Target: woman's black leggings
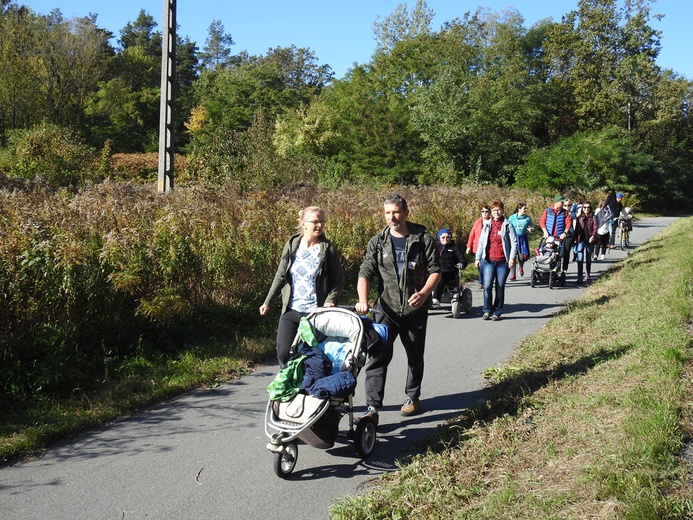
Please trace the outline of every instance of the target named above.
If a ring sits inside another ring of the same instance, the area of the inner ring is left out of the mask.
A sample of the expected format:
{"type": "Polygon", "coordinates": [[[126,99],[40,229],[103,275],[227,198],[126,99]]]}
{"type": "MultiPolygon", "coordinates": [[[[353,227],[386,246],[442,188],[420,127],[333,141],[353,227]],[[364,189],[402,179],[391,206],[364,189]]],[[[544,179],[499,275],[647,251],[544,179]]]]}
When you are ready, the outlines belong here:
{"type": "Polygon", "coordinates": [[[596,246],[594,255],[597,257],[601,254],[605,255],[609,244],[609,233],[602,235],[597,234],[598,241],[596,246]]]}
{"type": "Polygon", "coordinates": [[[303,313],[289,309],[280,316],[277,332],[277,357],[279,362],[280,368],[285,368],[290,358],[290,350],[298,330],[299,323],[301,318],[308,315],[308,313],[303,313]]]}

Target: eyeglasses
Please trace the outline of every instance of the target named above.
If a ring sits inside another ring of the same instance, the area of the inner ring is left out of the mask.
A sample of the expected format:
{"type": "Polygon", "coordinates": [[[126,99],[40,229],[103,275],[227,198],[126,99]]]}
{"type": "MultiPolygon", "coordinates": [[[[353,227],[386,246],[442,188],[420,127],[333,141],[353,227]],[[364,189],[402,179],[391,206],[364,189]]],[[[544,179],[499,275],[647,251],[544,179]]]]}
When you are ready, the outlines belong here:
{"type": "Polygon", "coordinates": [[[307,220],[304,222],[309,223],[315,225],[323,225],[327,222],[324,220],[307,220]]]}
{"type": "Polygon", "coordinates": [[[590,210],[591,208],[591,206],[583,206],[583,209],[586,210],[590,210]]]}
{"type": "Polygon", "coordinates": [[[489,211],[487,210],[482,210],[481,213],[489,213],[489,211]]]}

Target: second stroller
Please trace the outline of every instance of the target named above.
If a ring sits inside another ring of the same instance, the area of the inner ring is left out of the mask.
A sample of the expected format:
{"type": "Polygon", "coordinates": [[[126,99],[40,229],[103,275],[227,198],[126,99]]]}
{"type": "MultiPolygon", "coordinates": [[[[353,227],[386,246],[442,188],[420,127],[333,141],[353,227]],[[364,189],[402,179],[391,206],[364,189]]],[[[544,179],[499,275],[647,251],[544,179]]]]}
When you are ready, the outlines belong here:
{"type": "Polygon", "coordinates": [[[547,284],[551,290],[556,286],[565,286],[566,275],[562,268],[562,261],[563,249],[562,244],[559,239],[551,236],[547,238],[543,239],[536,250],[536,255],[533,261],[531,271],[531,286],[534,287],[538,284],[547,284]]]}

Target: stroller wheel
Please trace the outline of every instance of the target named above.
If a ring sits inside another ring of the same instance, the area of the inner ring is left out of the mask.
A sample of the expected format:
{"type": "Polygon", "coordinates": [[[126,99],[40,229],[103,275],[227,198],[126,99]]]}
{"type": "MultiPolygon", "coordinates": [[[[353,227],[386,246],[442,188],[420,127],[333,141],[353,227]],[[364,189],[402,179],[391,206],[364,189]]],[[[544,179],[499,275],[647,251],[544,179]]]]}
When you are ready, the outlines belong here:
{"type": "Polygon", "coordinates": [[[275,474],[281,478],[286,479],[290,476],[294,469],[297,461],[298,453],[298,449],[297,444],[292,442],[286,445],[284,449],[280,452],[272,454],[274,455],[273,465],[275,474]]]}
{"type": "Polygon", "coordinates": [[[355,448],[359,456],[364,459],[370,456],[374,449],[377,435],[376,432],[376,422],[370,417],[364,416],[359,421],[356,427],[354,435],[355,448]]]}

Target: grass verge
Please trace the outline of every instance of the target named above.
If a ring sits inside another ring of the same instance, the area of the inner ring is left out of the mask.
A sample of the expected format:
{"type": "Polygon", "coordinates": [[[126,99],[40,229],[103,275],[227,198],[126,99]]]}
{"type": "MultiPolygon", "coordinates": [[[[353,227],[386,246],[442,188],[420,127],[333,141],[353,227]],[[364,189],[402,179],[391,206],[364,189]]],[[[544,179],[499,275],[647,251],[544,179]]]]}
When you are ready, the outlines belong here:
{"type": "Polygon", "coordinates": [[[572,303],[543,329],[523,342],[508,363],[488,371],[489,384],[485,403],[469,410],[441,428],[426,453],[401,461],[400,471],[380,477],[373,488],[361,496],[343,498],[330,509],[332,519],[386,519],[425,518],[435,519],[606,518],[641,519],[690,518],[693,514],[693,490],[690,440],[693,436],[693,359],[690,352],[693,335],[693,258],[690,251],[693,240],[693,218],[678,221],[598,279],[581,299],[572,303]]]}

